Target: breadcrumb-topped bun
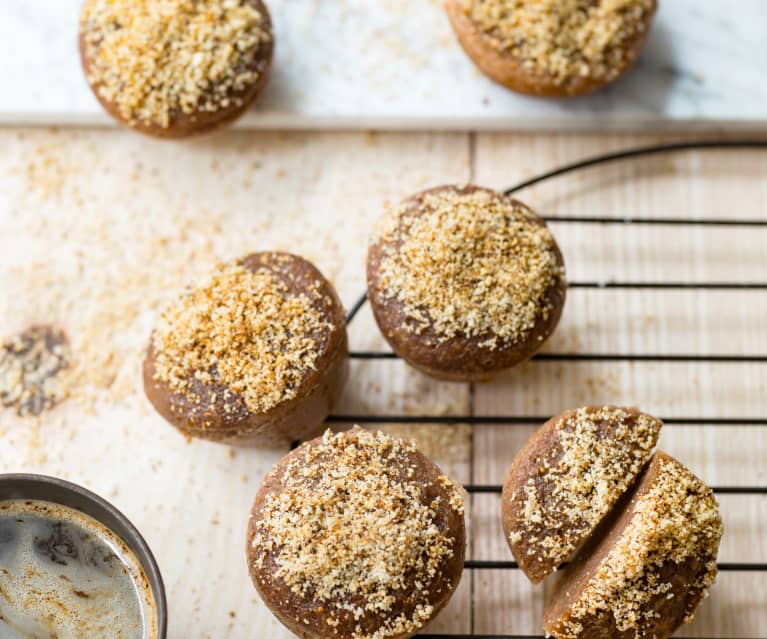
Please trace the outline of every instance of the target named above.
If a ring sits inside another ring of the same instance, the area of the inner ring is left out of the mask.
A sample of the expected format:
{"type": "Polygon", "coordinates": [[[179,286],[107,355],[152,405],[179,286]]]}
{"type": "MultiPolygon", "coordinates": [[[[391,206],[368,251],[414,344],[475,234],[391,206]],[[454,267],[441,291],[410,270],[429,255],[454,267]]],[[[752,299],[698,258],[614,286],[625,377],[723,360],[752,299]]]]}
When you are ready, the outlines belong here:
{"type": "Polygon", "coordinates": [[[546,422],[517,454],[511,466],[503,489],[502,502],[503,525],[508,543],[520,567],[532,581],[537,582],[555,570],[588,538],[639,476],[652,455],[662,426],[661,421],[636,409],[611,406],[588,406],[562,413],[546,422]]]}
{"type": "Polygon", "coordinates": [[[632,66],[643,49],[657,5],[656,0],[446,0],[445,5],[450,20],[460,43],[479,69],[493,80],[517,92],[539,96],[560,98],[580,95],[596,90],[616,80],[632,66]]]}
{"type": "Polygon", "coordinates": [[[447,604],[462,574],[466,542],[462,491],[410,443],[379,433],[356,428],[345,433],[328,433],[307,443],[280,460],[267,475],[255,499],[248,530],[247,556],[251,577],[263,600],[285,626],[304,639],[406,639],[417,633],[447,604]]]}
{"type": "Polygon", "coordinates": [[[556,639],[668,639],[680,625],[692,621],[695,610],[715,581],[717,570],[716,560],[723,529],[719,507],[710,488],[683,465],[664,453],[658,452],[654,456],[628,502],[604,531],[582,549],[556,585],[544,611],[544,630],[556,639]]]}
{"type": "Polygon", "coordinates": [[[556,327],[564,304],[566,288],[562,255],[548,227],[527,206],[503,194],[485,188],[469,185],[437,187],[415,194],[381,218],[371,238],[367,261],[368,293],[376,322],[396,353],[412,365],[435,377],[456,380],[484,380],[532,356],[556,327]]]}
{"type": "Polygon", "coordinates": [[[229,123],[241,115],[257,98],[267,81],[273,54],[273,37],[270,17],[263,0],[84,0],[80,21],[80,45],[81,61],[88,82],[104,109],[118,121],[146,134],[168,138],[180,138],[207,132],[229,123]]]}
{"type": "Polygon", "coordinates": [[[285,253],[265,252],[220,265],[200,284],[179,297],[163,312],[152,334],[144,366],[144,383],[146,394],[159,413],[185,434],[210,440],[253,445],[284,445],[316,434],[340,394],[348,374],[348,350],[344,311],[333,287],[312,264],[297,256],[285,253]]]}

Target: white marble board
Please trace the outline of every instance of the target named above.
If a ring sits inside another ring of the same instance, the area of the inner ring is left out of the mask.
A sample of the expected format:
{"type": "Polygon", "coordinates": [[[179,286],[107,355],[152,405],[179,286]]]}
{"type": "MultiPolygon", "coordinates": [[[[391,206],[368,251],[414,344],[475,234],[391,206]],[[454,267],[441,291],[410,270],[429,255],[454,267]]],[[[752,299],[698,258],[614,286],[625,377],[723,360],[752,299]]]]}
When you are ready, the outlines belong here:
{"type": "MultiPolygon", "coordinates": [[[[491,83],[476,71],[455,41],[439,0],[270,0],[277,36],[276,72],[261,102],[237,125],[246,128],[515,129],[691,128],[758,128],[767,123],[767,2],[763,0],[663,0],[646,52],[632,73],[611,88],[595,95],[568,101],[547,101],[517,96],[491,83]]],[[[101,125],[109,122],[88,90],[81,73],[75,44],[80,0],[1,0],[0,5],[0,57],[4,73],[0,93],[0,124],[101,125]]]]}

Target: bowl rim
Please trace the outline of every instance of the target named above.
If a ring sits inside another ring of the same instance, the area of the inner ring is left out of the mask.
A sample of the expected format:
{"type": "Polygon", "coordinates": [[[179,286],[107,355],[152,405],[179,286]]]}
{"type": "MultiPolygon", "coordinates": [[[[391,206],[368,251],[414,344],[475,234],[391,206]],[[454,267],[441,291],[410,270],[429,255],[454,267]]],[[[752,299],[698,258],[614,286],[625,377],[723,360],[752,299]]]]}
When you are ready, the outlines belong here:
{"type": "Polygon", "coordinates": [[[157,639],[166,639],[168,614],[165,585],[156,560],[147,542],[132,522],[117,508],[101,496],[78,484],[51,475],[28,473],[0,473],[0,502],[11,500],[32,500],[47,501],[76,510],[94,519],[122,540],[135,556],[144,571],[153,596],[157,626],[157,639]],[[11,495],[6,496],[8,486],[16,487],[16,491],[11,495]]]}

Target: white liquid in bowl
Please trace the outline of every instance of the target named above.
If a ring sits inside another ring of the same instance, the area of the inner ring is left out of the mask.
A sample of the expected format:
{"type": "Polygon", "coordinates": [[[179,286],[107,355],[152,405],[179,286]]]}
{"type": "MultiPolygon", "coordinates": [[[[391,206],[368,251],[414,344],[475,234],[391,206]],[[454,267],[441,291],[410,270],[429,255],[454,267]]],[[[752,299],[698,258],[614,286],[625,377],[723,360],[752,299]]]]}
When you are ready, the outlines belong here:
{"type": "Polygon", "coordinates": [[[142,568],[133,554],[117,536],[90,517],[70,508],[44,501],[12,500],[0,502],[0,639],[157,639],[157,631],[153,597],[142,568]]]}

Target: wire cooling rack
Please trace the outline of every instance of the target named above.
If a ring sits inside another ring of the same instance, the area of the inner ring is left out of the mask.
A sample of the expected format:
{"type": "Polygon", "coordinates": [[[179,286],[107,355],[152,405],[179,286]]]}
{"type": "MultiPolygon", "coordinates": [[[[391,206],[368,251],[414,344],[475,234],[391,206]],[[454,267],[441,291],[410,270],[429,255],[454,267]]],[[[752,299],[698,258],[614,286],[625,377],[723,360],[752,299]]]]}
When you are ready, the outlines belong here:
{"type": "MultiPolygon", "coordinates": [[[[733,149],[748,150],[767,149],[767,140],[726,140],[689,142],[642,147],[615,153],[601,155],[563,166],[531,178],[506,189],[505,194],[514,194],[526,188],[561,176],[593,167],[643,157],[692,150],[718,150],[733,149]]],[[[431,423],[436,424],[464,423],[477,427],[484,425],[534,425],[544,423],[550,415],[495,415],[491,416],[451,415],[333,414],[326,421],[338,423],[383,424],[431,423]]],[[[629,361],[717,363],[767,363],[767,354],[753,355],[721,355],[691,354],[541,353],[534,356],[534,360],[622,362],[629,361]]],[[[667,226],[671,228],[696,226],[767,227],[767,219],[699,219],[668,217],[627,217],[558,216],[545,218],[547,222],[627,225],[634,224],[667,226]]],[[[767,290],[767,281],[728,282],[570,281],[568,288],[605,289],[658,289],[767,290]]],[[[767,417],[715,418],[686,416],[662,419],[666,425],[737,426],[767,427],[767,417]]],[[[543,639],[542,635],[423,634],[421,639],[543,639]]],[[[518,569],[517,563],[509,560],[469,560],[464,561],[466,570],[518,569]]],[[[767,563],[747,562],[718,563],[721,572],[767,572],[767,563]]],[[[767,495],[767,486],[713,486],[715,494],[767,495]]],[[[362,360],[396,359],[394,352],[352,351],[349,357],[362,360]]],[[[470,484],[464,487],[470,495],[485,493],[501,494],[501,486],[470,484]]],[[[363,293],[348,312],[347,323],[351,323],[367,301],[367,295],[363,293]]],[[[721,639],[707,637],[693,639],[721,639]]]]}

